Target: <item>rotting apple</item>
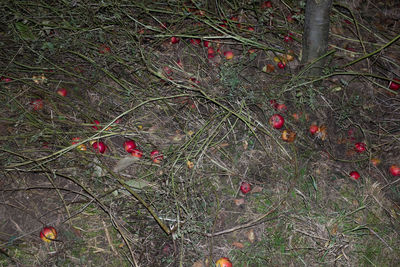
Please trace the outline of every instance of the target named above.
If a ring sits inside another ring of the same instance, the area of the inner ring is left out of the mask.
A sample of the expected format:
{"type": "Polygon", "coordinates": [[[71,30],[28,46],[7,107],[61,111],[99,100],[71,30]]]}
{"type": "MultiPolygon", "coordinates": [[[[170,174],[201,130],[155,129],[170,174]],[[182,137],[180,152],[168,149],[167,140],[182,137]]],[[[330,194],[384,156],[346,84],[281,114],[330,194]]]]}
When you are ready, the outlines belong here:
{"type": "Polygon", "coordinates": [[[287,129],[285,129],[282,133],[281,137],[283,141],[285,141],[289,143],[295,142],[294,141],[296,137],[296,133],[294,131],[287,129]]]}
{"type": "Polygon", "coordinates": [[[43,241],[48,242],[50,242],[56,240],[57,236],[57,232],[55,228],[51,226],[47,226],[43,228],[40,233],[40,237],[43,241]]]}
{"type": "Polygon", "coordinates": [[[100,141],[96,141],[92,143],[92,146],[95,151],[100,153],[102,154],[106,151],[107,147],[104,142],[100,141]]]}
{"type": "Polygon", "coordinates": [[[349,174],[350,177],[356,180],[358,180],[360,178],[360,174],[356,171],[351,171],[349,174]]]}
{"type": "Polygon", "coordinates": [[[131,153],[131,155],[135,157],[140,158],[143,156],[143,152],[139,149],[138,148],[134,148],[131,153]]]}
{"type": "Polygon", "coordinates": [[[151,150],[150,157],[151,158],[153,162],[158,164],[161,163],[162,159],[163,161],[163,155],[157,150],[153,150],[152,152],[151,150]]]}
{"type": "Polygon", "coordinates": [[[221,257],[223,258],[218,259],[216,263],[216,267],[231,267],[233,266],[230,260],[228,259],[230,258],[225,257],[221,257]]]}
{"type": "Polygon", "coordinates": [[[124,148],[126,152],[130,153],[134,152],[133,151],[137,146],[135,142],[136,141],[130,140],[126,140],[124,143],[124,148]]]}
{"type": "Polygon", "coordinates": [[[400,176],[400,167],[396,165],[392,165],[389,169],[389,172],[394,176],[400,176]]]}
{"type": "MultiPolygon", "coordinates": [[[[77,146],[77,149],[82,151],[86,151],[87,149],[86,145],[85,144],[81,144],[77,146]]],[[[73,138],[72,139],[72,145],[74,145],[80,142],[80,138],[79,137],[75,137],[73,138]]]]}
{"type": "Polygon", "coordinates": [[[362,142],[357,142],[359,143],[355,143],[355,150],[360,153],[364,153],[362,152],[366,151],[366,144],[362,142]]]}
{"type": "Polygon", "coordinates": [[[273,128],[278,129],[282,128],[284,124],[284,118],[279,114],[275,114],[271,116],[269,120],[269,123],[273,128]]]}
{"type": "Polygon", "coordinates": [[[246,182],[242,182],[240,186],[240,189],[243,194],[246,194],[251,191],[251,186],[250,184],[246,182]]]}
{"type": "Polygon", "coordinates": [[[61,96],[65,97],[68,93],[68,92],[65,88],[61,88],[56,91],[58,95],[59,94],[61,96]]]}

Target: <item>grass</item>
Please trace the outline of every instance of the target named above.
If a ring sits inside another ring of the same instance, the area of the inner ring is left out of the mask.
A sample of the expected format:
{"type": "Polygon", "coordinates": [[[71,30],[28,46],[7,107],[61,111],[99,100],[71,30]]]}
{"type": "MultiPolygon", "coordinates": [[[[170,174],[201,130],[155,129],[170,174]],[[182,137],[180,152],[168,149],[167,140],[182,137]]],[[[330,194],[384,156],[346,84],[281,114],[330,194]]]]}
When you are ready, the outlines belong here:
{"type": "Polygon", "coordinates": [[[332,10],[329,64],[321,77],[305,77],[300,62],[304,3],[273,1],[273,9],[261,9],[259,2],[173,2],[133,1],[80,3],[10,2],[1,6],[0,49],[0,99],[4,106],[0,113],[0,161],[2,166],[0,184],[0,266],[68,266],[72,265],[121,266],[213,266],[219,257],[229,257],[235,266],[396,266],[399,256],[398,242],[399,192],[398,180],[388,173],[388,166],[399,164],[398,93],[388,90],[388,82],[399,75],[397,24],[380,22],[390,5],[380,4],[372,19],[366,19],[371,10],[361,11],[350,4],[355,20],[337,6],[332,10]],[[281,141],[281,130],[273,129],[268,123],[269,116],[279,112],[285,117],[285,128],[297,132],[295,143],[281,141]],[[124,150],[123,141],[133,139],[144,153],[142,159],[135,159],[124,150]],[[38,236],[45,225],[53,225],[59,234],[56,241],[45,243],[38,236]],[[307,131],[311,124],[327,127],[327,137],[311,136],[307,131]],[[284,70],[278,68],[273,59],[288,53],[295,54],[284,70]],[[208,59],[208,48],[190,43],[192,38],[210,41],[215,57],[208,59]],[[102,155],[91,148],[92,141],[103,141],[108,147],[102,155]],[[155,148],[165,156],[160,164],[153,163],[149,155],[155,148]],[[251,183],[252,191],[244,196],[239,190],[242,180],[251,183]],[[360,155],[353,150],[355,142],[367,143],[367,151],[360,155]],[[269,102],[273,99],[287,106],[287,111],[277,111],[269,102]],[[361,175],[360,180],[350,180],[348,173],[356,169],[361,175]],[[282,37],[292,31],[294,42],[285,43],[282,37]],[[39,98],[44,106],[36,111],[32,103],[39,98]],[[225,51],[232,51],[235,57],[228,61],[224,56],[225,51]],[[67,97],[57,94],[58,88],[67,88],[67,97]],[[290,12],[298,20],[291,24],[286,17],[290,12]],[[371,158],[379,158],[381,162],[377,167],[370,163],[371,158]],[[179,37],[180,43],[171,44],[171,36],[179,37]],[[385,25],[375,34],[376,23],[385,25]],[[76,136],[80,138],[77,144],[71,144],[76,136]],[[265,68],[268,63],[273,65],[275,70],[265,68]],[[79,145],[85,145],[87,150],[78,150],[79,145]],[[94,130],[94,120],[101,122],[94,130]]]}

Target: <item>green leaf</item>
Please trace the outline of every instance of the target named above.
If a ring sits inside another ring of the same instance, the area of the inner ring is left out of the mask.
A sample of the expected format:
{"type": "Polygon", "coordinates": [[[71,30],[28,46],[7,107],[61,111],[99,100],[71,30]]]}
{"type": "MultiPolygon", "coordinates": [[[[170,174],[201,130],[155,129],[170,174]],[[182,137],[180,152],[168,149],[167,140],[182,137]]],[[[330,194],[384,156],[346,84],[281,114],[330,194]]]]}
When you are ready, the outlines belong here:
{"type": "Polygon", "coordinates": [[[15,26],[20,35],[21,38],[28,41],[29,40],[35,40],[35,36],[33,34],[33,29],[26,24],[25,24],[22,22],[18,22],[14,24],[16,25],[15,26]]]}

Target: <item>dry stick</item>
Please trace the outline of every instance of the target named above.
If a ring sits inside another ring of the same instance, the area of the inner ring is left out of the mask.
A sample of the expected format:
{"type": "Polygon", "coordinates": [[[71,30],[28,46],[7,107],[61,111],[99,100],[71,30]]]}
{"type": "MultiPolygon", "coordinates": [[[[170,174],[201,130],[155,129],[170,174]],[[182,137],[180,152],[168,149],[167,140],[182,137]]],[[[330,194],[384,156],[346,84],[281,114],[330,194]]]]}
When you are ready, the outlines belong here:
{"type": "Polygon", "coordinates": [[[286,198],[286,197],[280,201],[279,202],[275,207],[270,209],[268,212],[249,222],[244,224],[240,225],[224,230],[214,233],[204,233],[204,235],[208,237],[212,237],[220,235],[225,234],[236,231],[241,229],[250,227],[254,225],[266,217],[273,212],[278,209],[278,207],[286,198]]]}
{"type": "Polygon", "coordinates": [[[372,52],[371,53],[357,59],[348,63],[340,68],[344,68],[350,66],[359,62],[374,55],[378,53],[384,49],[388,47],[394,43],[398,40],[400,39],[400,34],[398,35],[390,41],[384,45],[380,48],[372,52]]]}

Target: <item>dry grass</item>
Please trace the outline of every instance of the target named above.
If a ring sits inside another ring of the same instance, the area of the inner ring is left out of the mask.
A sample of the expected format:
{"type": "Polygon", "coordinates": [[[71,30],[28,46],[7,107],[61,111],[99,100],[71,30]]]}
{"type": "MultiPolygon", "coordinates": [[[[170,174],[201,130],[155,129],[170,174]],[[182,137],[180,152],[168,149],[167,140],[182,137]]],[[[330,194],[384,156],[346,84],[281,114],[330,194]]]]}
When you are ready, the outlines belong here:
{"type": "Polygon", "coordinates": [[[304,77],[299,62],[303,9],[298,3],[273,1],[273,9],[261,9],[258,2],[197,3],[165,2],[72,3],[10,2],[2,6],[3,21],[0,31],[0,96],[3,106],[0,116],[0,158],[2,169],[0,183],[0,266],[212,266],[219,257],[228,256],[235,266],[396,266],[399,256],[399,182],[387,172],[390,165],[399,163],[399,95],[388,90],[388,81],[400,75],[398,52],[399,46],[395,34],[400,27],[385,10],[397,8],[389,4],[375,3],[377,14],[362,9],[359,13],[355,2],[347,9],[336,5],[332,12],[331,46],[336,52],[329,57],[330,63],[322,77],[304,77]],[[281,131],[268,126],[268,117],[277,112],[270,104],[271,98],[286,104],[285,127],[298,133],[294,144],[281,141],[281,131]],[[124,151],[123,142],[132,138],[145,153],[142,159],[134,159],[124,151]],[[45,243],[38,237],[41,227],[53,225],[59,233],[56,241],[45,243]],[[288,53],[290,49],[297,56],[281,71],[272,58],[288,53]],[[326,126],[327,136],[311,137],[307,130],[312,123],[326,126]],[[207,59],[208,51],[202,44],[191,44],[192,37],[210,41],[216,57],[207,59]],[[95,153],[89,142],[101,139],[108,147],[104,154],[95,153]],[[159,165],[150,160],[150,151],[159,149],[165,157],[159,165]],[[363,154],[354,153],[354,142],[366,142],[368,150],[363,154]],[[242,180],[252,184],[252,191],[245,196],[239,190],[242,180]],[[355,182],[347,176],[352,169],[360,172],[361,178],[355,182]],[[43,100],[43,108],[35,111],[32,100],[43,100]],[[283,37],[292,31],[294,42],[284,43],[283,37]],[[60,88],[66,88],[69,94],[63,98],[55,92],[60,88]],[[224,52],[231,50],[235,55],[232,60],[225,59],[224,52]],[[271,73],[262,70],[268,63],[276,67],[271,73]],[[380,158],[380,165],[372,166],[371,158],[380,158]],[[171,44],[171,36],[179,37],[180,43],[171,44]],[[80,144],[70,145],[74,137],[80,137],[80,144]],[[286,17],[291,13],[296,20],[292,24],[286,17]],[[85,152],[76,148],[81,144],[88,146],[85,152]],[[98,129],[92,129],[94,119],[99,121],[98,129]],[[379,24],[380,32],[371,31],[379,24]]]}

